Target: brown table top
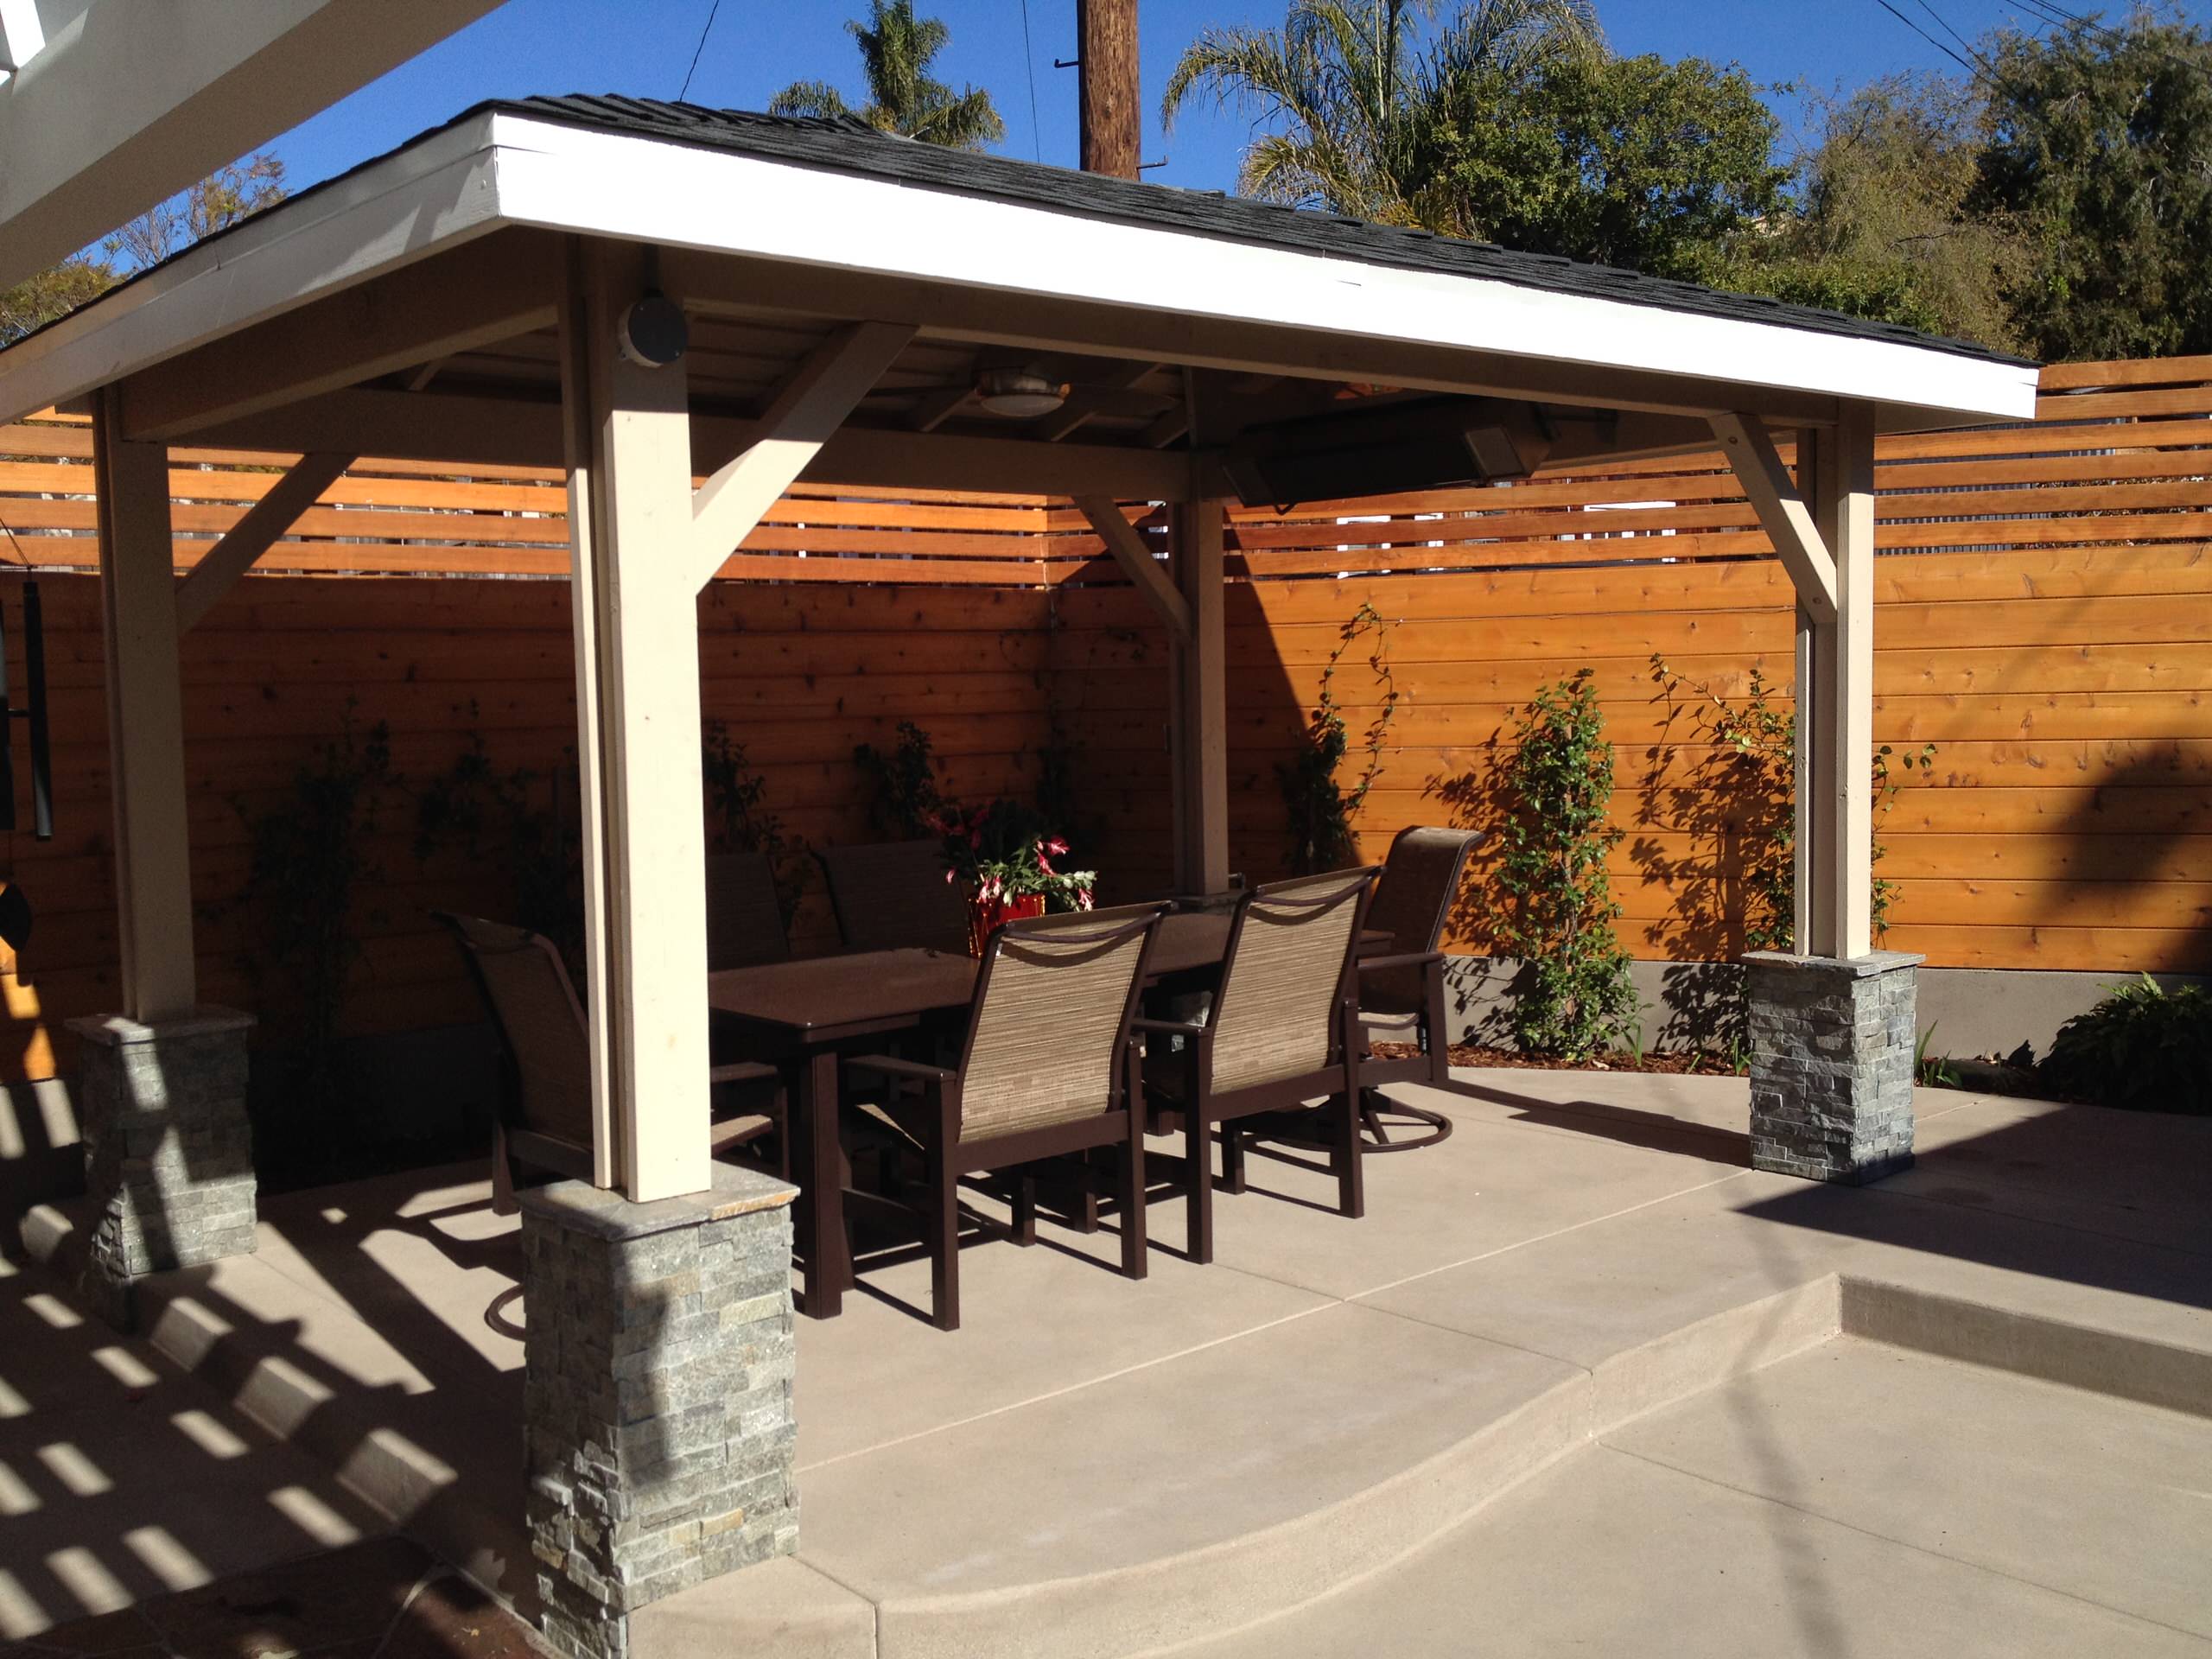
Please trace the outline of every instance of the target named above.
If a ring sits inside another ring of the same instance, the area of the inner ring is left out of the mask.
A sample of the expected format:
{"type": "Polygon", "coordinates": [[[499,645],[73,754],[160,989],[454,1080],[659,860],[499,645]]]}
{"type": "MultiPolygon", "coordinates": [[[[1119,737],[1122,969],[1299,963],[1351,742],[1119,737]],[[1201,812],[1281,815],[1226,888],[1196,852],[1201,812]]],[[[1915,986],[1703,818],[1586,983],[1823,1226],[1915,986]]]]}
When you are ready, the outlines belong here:
{"type": "MultiPolygon", "coordinates": [[[[922,949],[905,949],[802,958],[713,973],[708,976],[710,1008],[750,1025],[779,1028],[786,1037],[818,1044],[840,1035],[893,1029],[969,1005],[973,995],[978,963],[971,957],[922,949]]],[[[1219,965],[1226,948],[1230,917],[1221,912],[1173,912],[1162,918],[1148,965],[1150,977],[1160,978],[1219,965]]],[[[1389,934],[1363,932],[1363,950],[1389,947],[1389,934]]]]}

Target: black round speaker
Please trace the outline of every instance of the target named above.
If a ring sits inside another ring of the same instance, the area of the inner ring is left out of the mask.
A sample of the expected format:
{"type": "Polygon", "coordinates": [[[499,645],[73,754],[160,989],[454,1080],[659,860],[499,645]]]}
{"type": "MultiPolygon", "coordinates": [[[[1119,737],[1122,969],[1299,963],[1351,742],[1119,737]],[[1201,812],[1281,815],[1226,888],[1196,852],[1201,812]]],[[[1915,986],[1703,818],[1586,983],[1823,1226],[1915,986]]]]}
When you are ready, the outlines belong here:
{"type": "Polygon", "coordinates": [[[679,359],[689,347],[688,321],[679,304],[663,295],[652,292],[636,302],[623,315],[619,331],[620,346],[624,356],[635,364],[650,368],[664,367],[679,359]]]}

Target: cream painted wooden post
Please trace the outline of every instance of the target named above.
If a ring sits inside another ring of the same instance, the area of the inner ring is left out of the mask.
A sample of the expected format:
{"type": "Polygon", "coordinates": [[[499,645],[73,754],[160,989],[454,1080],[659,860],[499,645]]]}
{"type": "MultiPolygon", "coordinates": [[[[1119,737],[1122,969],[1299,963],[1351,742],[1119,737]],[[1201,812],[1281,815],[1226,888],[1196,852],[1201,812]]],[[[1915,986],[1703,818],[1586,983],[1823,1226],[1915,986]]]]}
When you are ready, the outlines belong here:
{"type": "MultiPolygon", "coordinates": [[[[1833,812],[1822,812],[1823,797],[1815,786],[1814,758],[1824,746],[1820,713],[1834,650],[1834,627],[1818,620],[1801,598],[1795,607],[1795,728],[1797,766],[1793,806],[1795,819],[1792,949],[1802,955],[1812,953],[1815,936],[1825,937],[1833,931],[1817,876],[1821,844],[1833,835],[1833,812]]],[[[1812,428],[1798,433],[1796,474],[1800,493],[1811,509],[1816,527],[1821,521],[1819,461],[1824,435],[1812,428]]]]}
{"type": "Polygon", "coordinates": [[[1191,499],[1173,506],[1172,525],[1174,575],[1190,618],[1189,642],[1175,649],[1173,783],[1175,806],[1175,879],[1178,891],[1188,894],[1220,893],[1228,884],[1225,652],[1224,570],[1224,503],[1205,494],[1203,480],[1195,480],[1191,499]]]}
{"type": "Polygon", "coordinates": [[[1874,558],[1874,432],[1872,410],[1863,404],[1844,404],[1837,427],[1818,444],[1815,465],[1817,522],[1834,565],[1837,605],[1834,626],[1814,630],[1810,684],[1817,696],[1809,730],[1815,744],[1809,769],[1801,762],[1801,776],[1810,788],[1815,821],[1814,855],[1809,867],[1801,864],[1801,880],[1809,875],[1809,944],[1801,947],[1808,954],[1845,959],[1866,956],[1872,950],[1872,763],[1874,558]]]}
{"type": "Polygon", "coordinates": [[[109,733],[113,795],[123,1014],[147,1023],[189,1013],[197,999],[168,456],[165,445],[121,440],[116,397],[111,391],[98,398],[94,433],[109,733]]]}
{"type": "Polygon", "coordinates": [[[640,367],[622,357],[617,343],[618,317],[647,287],[636,251],[584,245],[574,251],[562,316],[563,392],[569,439],[577,683],[597,1182],[644,1202],[707,1189],[711,1179],[703,873],[704,842],[696,575],[688,555],[693,514],[685,366],[640,367]]]}

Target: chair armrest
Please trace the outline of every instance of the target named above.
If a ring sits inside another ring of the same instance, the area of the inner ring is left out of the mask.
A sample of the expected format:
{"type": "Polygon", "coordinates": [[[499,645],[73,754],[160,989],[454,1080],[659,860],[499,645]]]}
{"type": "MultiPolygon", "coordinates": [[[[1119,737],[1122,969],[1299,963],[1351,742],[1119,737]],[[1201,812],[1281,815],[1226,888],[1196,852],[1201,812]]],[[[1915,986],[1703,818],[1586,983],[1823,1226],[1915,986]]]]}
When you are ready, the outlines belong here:
{"type": "Polygon", "coordinates": [[[1200,1039],[1207,1034],[1209,1027],[1193,1023],[1137,1018],[1131,1020],[1130,1028],[1133,1032],[1200,1039]]]}
{"type": "Polygon", "coordinates": [[[893,1056],[875,1054],[849,1057],[842,1064],[846,1070],[872,1071],[893,1080],[942,1084],[950,1084],[959,1076],[957,1071],[893,1056]]]}
{"type": "Polygon", "coordinates": [[[1357,971],[1363,974],[1371,970],[1421,966],[1442,961],[1444,953],[1437,950],[1414,953],[1401,953],[1357,959],[1355,966],[1357,971]]]}

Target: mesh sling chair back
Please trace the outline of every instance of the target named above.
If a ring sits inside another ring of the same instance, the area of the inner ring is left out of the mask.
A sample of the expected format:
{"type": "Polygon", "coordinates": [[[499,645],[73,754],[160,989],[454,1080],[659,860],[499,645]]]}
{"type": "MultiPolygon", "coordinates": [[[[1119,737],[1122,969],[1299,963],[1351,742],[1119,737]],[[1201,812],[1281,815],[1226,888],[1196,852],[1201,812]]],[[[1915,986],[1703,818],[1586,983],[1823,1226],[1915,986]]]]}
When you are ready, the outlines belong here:
{"type": "MultiPolygon", "coordinates": [[[[514,1214],[515,1173],[520,1167],[588,1181],[594,1176],[594,1127],[588,1046],[584,1012],[556,948],[549,939],[525,928],[440,911],[432,914],[453,932],[500,1035],[511,1073],[505,1101],[494,1115],[493,1160],[493,1204],[496,1213],[514,1214]]],[[[716,1154],[737,1148],[785,1116],[780,1085],[766,1114],[713,1126],[716,1154]]],[[[709,1077],[712,1084],[779,1082],[775,1068],[750,1063],[714,1066],[709,1077]]]]}
{"type": "Polygon", "coordinates": [[[826,848],[817,850],[842,942],[849,949],[861,950],[922,947],[963,956],[969,950],[969,917],[964,896],[950,880],[942,842],[933,839],[826,848]]]}
{"type": "Polygon", "coordinates": [[[1362,1122],[1370,1151],[1401,1151],[1433,1144],[1450,1135],[1452,1122],[1442,1113],[1404,1104],[1377,1093],[1375,1085],[1394,1082],[1448,1083],[1449,1062],[1441,937],[1458,899],[1468,858],[1484,836],[1481,830],[1417,826],[1402,829],[1394,839],[1370,911],[1369,925],[1391,933],[1393,953],[1359,963],[1359,1010],[1367,1041],[1414,1041],[1421,1052],[1398,1059],[1369,1055],[1363,1062],[1362,1122]]]}
{"type": "Polygon", "coordinates": [[[710,972],[788,960],[790,953],[772,861],[764,853],[750,852],[710,855],[705,862],[708,966],[710,972]]]}
{"type": "MultiPolygon", "coordinates": [[[[849,1190],[845,1201],[856,1212],[892,1212],[909,1223],[918,1219],[932,1262],[932,1319],[948,1332],[959,1326],[959,1179],[968,1173],[1014,1171],[1037,1161],[1113,1146],[1122,1148],[1122,1268],[1132,1279],[1146,1276],[1144,1118],[1135,1077],[1133,1023],[1162,906],[1144,906],[1027,919],[1001,925],[986,944],[958,1065],[944,1068],[880,1054],[855,1058],[845,1068],[859,1090],[876,1093],[879,1113],[919,1147],[925,1173],[919,1204],[849,1190]]],[[[1017,1173],[1013,1231],[1018,1243],[1034,1242],[1033,1179],[1017,1173]]]]}
{"type": "MultiPolygon", "coordinates": [[[[1353,963],[1377,871],[1373,868],[1299,878],[1256,888],[1244,896],[1234,912],[1213,1012],[1204,1024],[1140,1020],[1148,1046],[1143,1073],[1147,1109],[1160,1118],[1179,1118],[1185,1137],[1190,1255],[1201,1263],[1213,1259],[1211,1140],[1220,1125],[1228,1185],[1241,1191],[1243,1129],[1236,1120],[1264,1113],[1308,1113],[1307,1102],[1326,1096],[1321,1112],[1353,1126],[1358,1109],[1358,1039],[1353,963]],[[1167,1046],[1180,1037],[1180,1053],[1167,1046]]],[[[1330,1151],[1341,1213],[1356,1217],[1364,1211],[1357,1131],[1337,1137],[1330,1151]]]]}

